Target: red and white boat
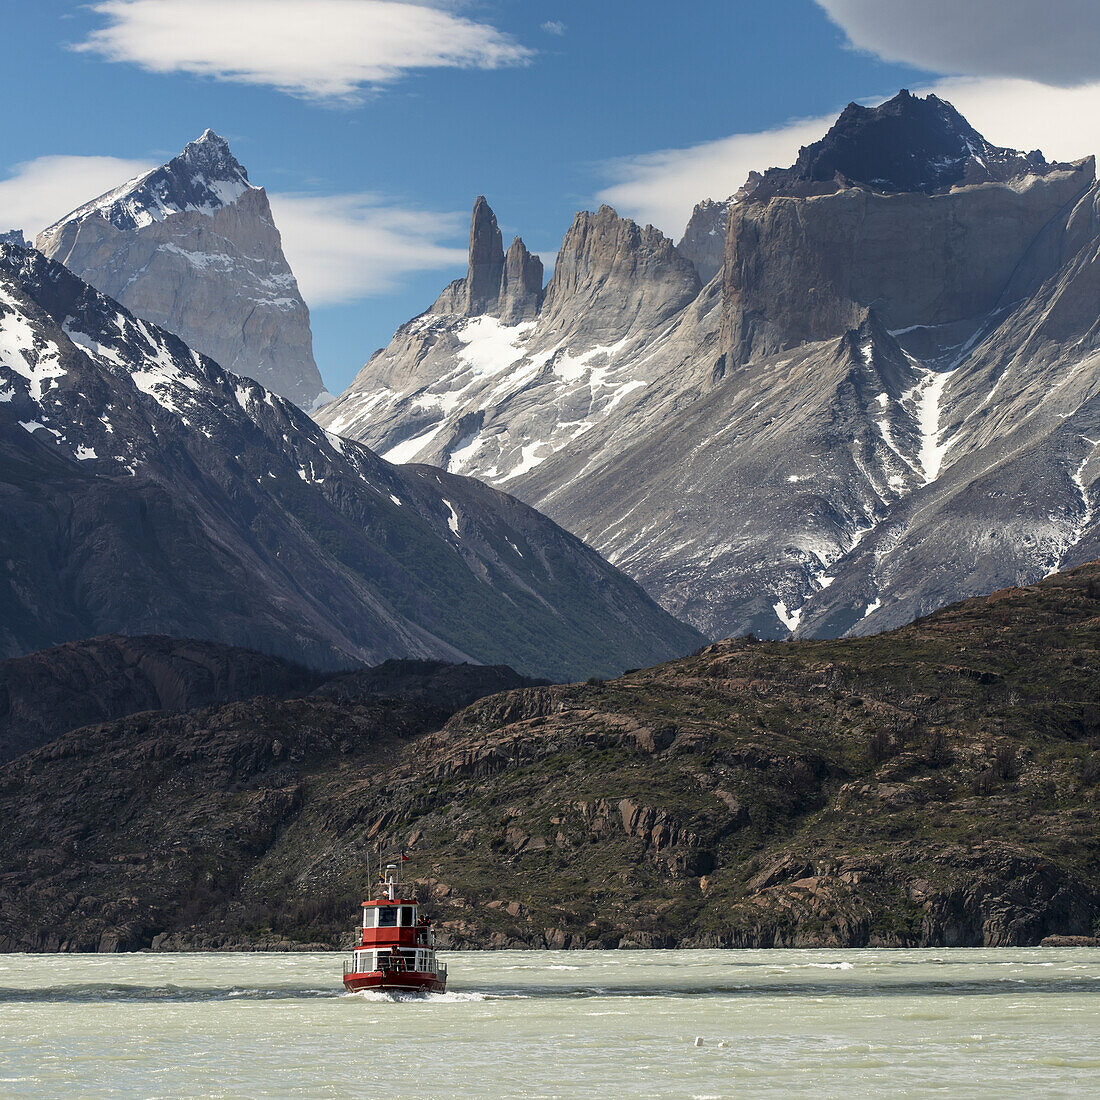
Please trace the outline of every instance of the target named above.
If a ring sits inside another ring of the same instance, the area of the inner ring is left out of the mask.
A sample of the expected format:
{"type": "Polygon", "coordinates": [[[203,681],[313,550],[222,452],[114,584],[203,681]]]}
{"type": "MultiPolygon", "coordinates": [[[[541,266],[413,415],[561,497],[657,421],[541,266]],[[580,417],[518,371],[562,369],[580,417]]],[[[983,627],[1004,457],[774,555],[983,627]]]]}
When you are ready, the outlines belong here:
{"type": "Polygon", "coordinates": [[[434,948],[435,936],[430,919],[422,916],[417,898],[401,898],[398,867],[390,864],[380,885],[380,898],[362,903],[363,915],[361,942],[354,948],[350,960],[345,962],[343,983],[347,991],[376,990],[390,992],[445,992],[448,969],[437,961],[434,948]]]}

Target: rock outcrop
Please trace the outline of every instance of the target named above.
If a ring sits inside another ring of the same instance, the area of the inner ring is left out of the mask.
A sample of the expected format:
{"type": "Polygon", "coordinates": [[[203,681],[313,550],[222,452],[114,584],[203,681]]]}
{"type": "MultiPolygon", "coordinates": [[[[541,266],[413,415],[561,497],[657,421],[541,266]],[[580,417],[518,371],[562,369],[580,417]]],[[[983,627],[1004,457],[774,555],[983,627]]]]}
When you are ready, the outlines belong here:
{"type": "Polygon", "coordinates": [[[694,207],[683,236],[676,246],[679,253],[694,265],[702,283],[706,284],[722,270],[725,258],[725,244],[730,206],[736,201],[732,198],[725,201],[705,200],[694,207]]]}
{"type": "Polygon", "coordinates": [[[640,227],[629,219],[620,218],[612,208],[603,204],[596,213],[579,212],[563,241],[546,294],[539,326],[548,334],[583,331],[590,340],[611,345],[634,333],[661,328],[697,297],[702,285],[691,263],[679,254],[672,242],[652,226],[640,227]]]}
{"type": "Polygon", "coordinates": [[[84,205],[38,235],[36,247],[136,314],[180,336],[189,345],[230,371],[252,378],[308,410],[327,396],[313,357],[309,313],[285,256],[265,190],[251,184],[243,166],[234,158],[225,139],[208,130],[168,163],[84,205]]]}
{"type": "Polygon", "coordinates": [[[533,317],[538,310],[543,290],[543,270],[541,260],[529,253],[521,239],[516,236],[505,256],[502,237],[495,215],[483,196],[478,196],[471,217],[468,271],[465,277],[452,283],[443,293],[429,312],[433,314],[472,317],[484,315],[500,318],[507,326],[533,317]]]}
{"type": "Polygon", "coordinates": [[[499,316],[507,326],[534,319],[541,304],[543,294],[544,272],[541,259],[528,251],[521,238],[515,236],[505,258],[498,307],[499,316]]]}

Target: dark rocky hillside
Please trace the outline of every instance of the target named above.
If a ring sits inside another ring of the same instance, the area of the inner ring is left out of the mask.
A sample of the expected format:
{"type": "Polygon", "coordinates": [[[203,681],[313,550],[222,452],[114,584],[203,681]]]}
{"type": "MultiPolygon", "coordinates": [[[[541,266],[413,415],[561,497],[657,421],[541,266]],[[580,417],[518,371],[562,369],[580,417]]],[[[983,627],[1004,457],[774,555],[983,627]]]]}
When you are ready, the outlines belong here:
{"type": "Polygon", "coordinates": [[[0,661],[0,761],[11,759],[75,728],[148,710],[179,711],[261,695],[282,696],[309,691],[325,677],[283,660],[244,649],[205,642],[159,636],[133,637],[109,635],[49,648],[23,657],[0,661]]]}
{"type": "Polygon", "coordinates": [[[737,639],[710,645],[694,656],[604,682],[522,688],[482,699],[451,717],[432,703],[321,692],[291,701],[259,700],[176,715],[140,715],[74,732],[0,769],[0,806],[8,840],[0,857],[0,949],[95,949],[339,944],[352,923],[379,843],[389,855],[404,849],[447,944],[472,946],[801,945],[1013,945],[1093,932],[1100,908],[1100,562],[1031,586],[969,600],[877,638],[777,643],[737,639]]]}

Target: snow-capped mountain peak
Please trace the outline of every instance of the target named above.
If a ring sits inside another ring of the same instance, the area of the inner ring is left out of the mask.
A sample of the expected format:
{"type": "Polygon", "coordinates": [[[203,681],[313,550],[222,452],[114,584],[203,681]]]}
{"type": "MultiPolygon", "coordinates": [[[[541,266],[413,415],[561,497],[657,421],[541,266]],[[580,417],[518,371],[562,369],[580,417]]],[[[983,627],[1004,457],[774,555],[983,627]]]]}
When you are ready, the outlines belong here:
{"type": "Polygon", "coordinates": [[[170,161],[85,204],[39,235],[36,247],[142,317],[180,335],[191,346],[233,372],[252,377],[309,410],[326,394],[313,358],[308,310],[286,259],[265,191],[253,185],[225,139],[209,128],[170,161]]]}
{"type": "Polygon", "coordinates": [[[197,211],[208,214],[235,201],[251,187],[245,168],[234,158],[227,141],[208,128],[199,138],[188,143],[182,152],[163,165],[131,180],[83,205],[44,231],[48,237],[63,224],[99,215],[120,230],[139,228],[183,212],[197,211]]]}
{"type": "Polygon", "coordinates": [[[752,201],[765,202],[777,194],[805,197],[843,187],[856,186],[883,193],[936,193],[958,185],[1007,180],[1028,175],[1045,175],[1069,166],[1047,162],[1040,151],[1028,153],[992,145],[951,104],[932,94],[922,98],[904,89],[893,98],[873,108],[851,102],[822,139],[802,148],[795,163],[787,169],[769,169],[751,195],[752,201]]]}

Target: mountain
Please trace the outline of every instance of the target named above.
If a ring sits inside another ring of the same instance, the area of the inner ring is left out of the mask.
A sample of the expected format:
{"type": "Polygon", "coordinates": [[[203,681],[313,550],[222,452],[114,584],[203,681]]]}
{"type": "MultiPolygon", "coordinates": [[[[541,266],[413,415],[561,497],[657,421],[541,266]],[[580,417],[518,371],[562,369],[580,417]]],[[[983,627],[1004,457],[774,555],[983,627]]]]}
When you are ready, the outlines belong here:
{"type": "MultiPolygon", "coordinates": [[[[716,339],[721,301],[701,294],[698,274],[665,237],[650,226],[643,229],[604,206],[596,213],[579,213],[566,236],[548,286],[536,294],[533,274],[522,297],[524,308],[519,315],[501,291],[506,263],[496,219],[482,197],[473,208],[469,273],[446,289],[431,309],[400,329],[389,347],[376,353],[344,394],[316,415],[331,431],[363,440],[393,462],[420,460],[510,486],[572,441],[585,439],[597,425],[621,420],[620,409],[636,406],[637,391],[677,370],[696,346],[696,332],[682,332],[709,315],[716,339]],[[639,350],[648,347],[656,330],[670,330],[646,369],[639,368],[639,350]]],[[[510,257],[527,255],[518,237],[509,250],[510,257]]]]}
{"type": "Polygon", "coordinates": [[[320,673],[255,651],[189,639],[167,637],[107,635],[0,661],[0,763],[13,759],[81,727],[148,712],[177,713],[255,698],[282,699],[312,694],[335,702],[374,697],[415,699],[452,713],[485,695],[546,682],[526,679],[506,666],[455,665],[437,661],[391,659],[375,667],[343,672],[320,673]]]}
{"type": "Polygon", "coordinates": [[[834,192],[850,185],[861,185],[880,193],[937,192],[953,186],[1011,180],[1032,174],[1043,175],[1064,166],[1048,165],[1040,150],[1025,154],[990,144],[952,105],[932,94],[922,99],[903,89],[894,99],[871,109],[851,102],[822,140],[802,148],[794,165],[787,169],[770,169],[752,182],[757,202],[781,194],[802,197],[834,192]]]}
{"type": "Polygon", "coordinates": [[[679,246],[604,209],[575,219],[535,319],[507,327],[492,313],[459,317],[444,300],[403,328],[320,418],[332,430],[363,440],[398,460],[419,459],[503,485],[593,545],[670,610],[712,637],[864,634],[895,626],[968,595],[1031,581],[1100,555],[1096,484],[1100,469],[1100,337],[1096,258],[1100,251],[1100,199],[1092,157],[1070,165],[991,145],[945,101],[903,93],[876,108],[849,105],[822,140],[804,148],[793,166],[754,174],[728,201],[700,203],[679,246]]]}
{"type": "Polygon", "coordinates": [[[294,404],[204,358],[173,335],[135,316],[39,252],[0,245],[0,503],[6,522],[0,534],[0,656],[16,656],[62,642],[108,633],[166,634],[242,646],[321,668],[346,667],[401,656],[514,665],[523,673],[555,679],[611,673],[692,649],[700,635],[669,616],[588,547],[521,502],[478,482],[426,467],[394,467],[363,447],[325,433],[294,404]]]}
{"type": "Polygon", "coordinates": [[[313,357],[309,312],[285,256],[265,190],[250,183],[246,169],[235,159],[226,140],[209,130],[167,163],[79,207],[37,236],[37,247],[137,315],[180,336],[185,343],[235,373],[247,376],[308,410],[328,398],[313,357]]]}
{"type": "MultiPolygon", "coordinates": [[[[408,868],[446,946],[509,947],[1023,946],[1054,936],[1094,934],[1100,914],[1100,716],[1094,685],[1100,670],[1100,562],[1035,585],[969,601],[877,638],[773,643],[731,639],[684,659],[607,682],[516,689],[482,698],[448,719],[453,704],[319,690],[292,700],[259,699],[179,714],[142,714],[78,730],[1,767],[0,951],[332,947],[347,940],[377,852],[410,854],[408,868]]],[[[448,671],[454,685],[482,669],[448,671]]]]}
{"type": "Polygon", "coordinates": [[[0,761],[10,760],[74,729],[144,711],[180,711],[262,695],[281,697],[312,690],[324,677],[285,661],[244,649],[164,636],[129,637],[108,635],[56,647],[0,662],[0,761]]]}

